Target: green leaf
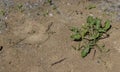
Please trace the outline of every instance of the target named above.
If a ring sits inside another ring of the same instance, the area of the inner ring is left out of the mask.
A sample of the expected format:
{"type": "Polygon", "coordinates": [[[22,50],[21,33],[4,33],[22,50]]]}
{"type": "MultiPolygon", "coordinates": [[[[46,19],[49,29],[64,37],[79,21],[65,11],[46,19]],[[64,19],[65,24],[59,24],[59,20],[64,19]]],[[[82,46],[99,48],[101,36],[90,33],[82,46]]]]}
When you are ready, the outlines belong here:
{"type": "Polygon", "coordinates": [[[79,29],[75,27],[72,27],[70,30],[73,32],[78,33],[79,31],[79,29]]]}
{"type": "Polygon", "coordinates": [[[87,29],[83,29],[82,31],[81,29],[81,35],[83,39],[88,31],[87,29]]]}
{"type": "Polygon", "coordinates": [[[93,25],[95,22],[95,18],[94,20],[93,16],[88,16],[87,20],[87,24],[88,23],[93,25]]]}
{"type": "Polygon", "coordinates": [[[99,28],[98,32],[99,31],[101,33],[107,32],[102,28],[99,28]]]}
{"type": "Polygon", "coordinates": [[[93,33],[92,39],[98,39],[96,38],[100,37],[100,33],[98,32],[94,34],[93,33]]]}
{"type": "Polygon", "coordinates": [[[52,0],[47,0],[50,5],[52,5],[52,0]]]}
{"type": "Polygon", "coordinates": [[[6,12],[4,10],[0,10],[0,15],[4,16],[6,12]]]}
{"type": "Polygon", "coordinates": [[[90,5],[89,4],[88,9],[90,9],[96,8],[96,5],[92,5],[94,4],[90,5]]]}
{"type": "Polygon", "coordinates": [[[48,2],[51,2],[53,0],[48,0],[48,2]]]}
{"type": "Polygon", "coordinates": [[[21,4],[20,3],[17,7],[19,8],[17,9],[22,9],[23,5],[21,4]]]}
{"type": "Polygon", "coordinates": [[[110,22],[108,19],[105,23],[105,25],[103,29],[106,31],[111,27],[110,22]]]}
{"type": "Polygon", "coordinates": [[[95,38],[98,38],[100,35],[100,33],[96,33],[95,36],[95,38]]]}
{"type": "Polygon", "coordinates": [[[82,50],[81,55],[83,58],[87,56],[89,53],[91,48],[88,46],[87,46],[82,50]]]}
{"type": "Polygon", "coordinates": [[[78,33],[71,35],[71,38],[74,40],[80,40],[81,39],[81,35],[78,33]]]}
{"type": "Polygon", "coordinates": [[[95,22],[96,26],[96,29],[99,29],[101,25],[101,20],[97,18],[96,18],[95,22]]]}

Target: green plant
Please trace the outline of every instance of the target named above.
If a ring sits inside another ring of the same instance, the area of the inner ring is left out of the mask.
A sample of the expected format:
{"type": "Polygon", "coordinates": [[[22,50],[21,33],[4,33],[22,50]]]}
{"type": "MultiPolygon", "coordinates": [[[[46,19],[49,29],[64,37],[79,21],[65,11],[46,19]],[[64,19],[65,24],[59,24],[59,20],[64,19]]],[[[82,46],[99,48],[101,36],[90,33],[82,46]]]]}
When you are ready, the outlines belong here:
{"type": "MultiPolygon", "coordinates": [[[[99,40],[105,38],[109,36],[107,33],[107,31],[111,28],[110,21],[109,20],[105,21],[104,25],[101,24],[101,20],[99,18],[95,18],[92,16],[88,16],[87,21],[87,23],[83,25],[80,29],[76,27],[72,27],[70,30],[73,32],[74,32],[71,36],[71,38],[75,41],[79,41],[80,43],[78,49],[77,47],[77,50],[81,50],[82,48],[81,55],[83,58],[85,57],[90,53],[91,49],[96,48],[97,47],[101,52],[104,51],[104,46],[100,47],[97,43],[99,40]],[[105,36],[105,37],[102,36],[106,35],[105,36]]],[[[76,49],[75,47],[72,48],[76,49]]]]}
{"type": "Polygon", "coordinates": [[[53,10],[56,10],[57,13],[60,14],[59,9],[58,11],[56,4],[52,1],[54,0],[47,0],[47,1],[53,10]]]}
{"type": "Polygon", "coordinates": [[[23,12],[24,11],[23,4],[19,4],[18,3],[17,8],[20,12],[23,12]]]}
{"type": "Polygon", "coordinates": [[[51,5],[53,5],[52,0],[47,0],[47,2],[51,5]]]}
{"type": "Polygon", "coordinates": [[[49,11],[48,10],[42,14],[44,15],[42,16],[46,16],[49,15],[49,11]]]}
{"type": "Polygon", "coordinates": [[[4,16],[6,13],[4,10],[0,10],[0,15],[4,16]]]}
{"type": "Polygon", "coordinates": [[[91,4],[87,7],[85,8],[89,10],[97,7],[95,6],[97,5],[92,4],[91,4]]]}

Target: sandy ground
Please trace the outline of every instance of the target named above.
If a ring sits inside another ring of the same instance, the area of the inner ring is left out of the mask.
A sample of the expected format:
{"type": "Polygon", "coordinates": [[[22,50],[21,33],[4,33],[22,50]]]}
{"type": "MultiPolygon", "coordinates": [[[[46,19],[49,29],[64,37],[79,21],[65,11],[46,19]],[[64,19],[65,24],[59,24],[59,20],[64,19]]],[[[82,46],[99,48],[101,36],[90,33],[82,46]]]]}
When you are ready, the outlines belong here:
{"type": "MultiPolygon", "coordinates": [[[[53,0],[53,4],[57,7],[54,9],[53,5],[51,5],[44,0],[0,0],[0,10],[6,11],[4,15],[0,15],[0,72],[120,72],[120,56],[119,58],[120,52],[120,22],[118,17],[118,13],[109,13],[108,15],[108,11],[101,10],[101,5],[102,5],[99,0],[98,1],[92,0],[88,1],[82,0],[53,0]],[[110,37],[102,40],[99,42],[102,44],[106,44],[106,48],[110,49],[111,50],[107,53],[106,53],[101,54],[98,50],[93,60],[94,50],[85,58],[84,59],[80,57],[80,52],[76,51],[72,48],[72,45],[77,46],[78,43],[75,42],[70,39],[71,31],[68,29],[73,26],[79,27],[86,22],[86,18],[90,15],[92,15],[97,17],[103,20],[104,21],[108,19],[112,20],[112,24],[111,22],[112,27],[110,31],[109,30],[110,37]],[[96,5],[96,8],[92,9],[85,9],[92,4],[96,5]]],[[[105,5],[109,3],[107,1],[105,5]]]]}

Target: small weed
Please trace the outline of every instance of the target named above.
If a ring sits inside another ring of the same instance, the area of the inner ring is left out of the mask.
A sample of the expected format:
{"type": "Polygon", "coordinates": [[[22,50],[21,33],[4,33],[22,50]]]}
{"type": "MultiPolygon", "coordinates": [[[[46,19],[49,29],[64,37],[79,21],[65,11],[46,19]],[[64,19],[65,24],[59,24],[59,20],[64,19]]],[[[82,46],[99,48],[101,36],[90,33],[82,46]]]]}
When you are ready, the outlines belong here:
{"type": "Polygon", "coordinates": [[[44,18],[45,17],[49,15],[49,11],[47,9],[47,11],[43,13],[44,18]]]}
{"type": "Polygon", "coordinates": [[[52,0],[47,0],[50,5],[53,5],[52,0]]]}
{"type": "Polygon", "coordinates": [[[57,8],[56,4],[51,0],[47,0],[47,1],[51,7],[51,8],[57,12],[57,14],[60,14],[60,12],[57,8]]]}
{"type": "Polygon", "coordinates": [[[97,7],[96,6],[96,5],[91,4],[92,5],[90,5],[87,7],[85,8],[89,10],[97,7]]]}
{"type": "Polygon", "coordinates": [[[83,58],[85,57],[90,53],[91,49],[95,48],[95,47],[99,49],[101,52],[105,51],[105,50],[104,46],[106,45],[100,47],[97,43],[100,39],[103,39],[109,36],[107,33],[107,31],[111,28],[110,21],[109,20],[105,21],[104,26],[102,26],[101,21],[99,18],[95,18],[92,16],[88,16],[87,21],[87,23],[83,25],[80,29],[75,27],[73,27],[70,29],[73,33],[71,36],[71,38],[75,41],[80,41],[79,47],[78,48],[72,47],[76,50],[77,48],[77,50],[81,50],[82,48],[81,55],[83,58]]]}
{"type": "Polygon", "coordinates": [[[0,10],[0,15],[3,16],[7,13],[3,10],[0,10]]]}
{"type": "Polygon", "coordinates": [[[23,12],[24,11],[23,6],[23,4],[19,4],[18,3],[17,8],[20,12],[23,12]]]}

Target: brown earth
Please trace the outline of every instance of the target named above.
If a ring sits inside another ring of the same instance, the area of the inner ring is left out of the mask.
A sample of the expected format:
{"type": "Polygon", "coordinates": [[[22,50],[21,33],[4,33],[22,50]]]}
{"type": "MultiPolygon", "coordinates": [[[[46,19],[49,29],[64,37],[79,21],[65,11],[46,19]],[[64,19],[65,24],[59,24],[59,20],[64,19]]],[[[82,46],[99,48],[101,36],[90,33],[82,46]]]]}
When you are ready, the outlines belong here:
{"type": "MultiPolygon", "coordinates": [[[[120,28],[119,21],[116,21],[118,22],[112,20],[112,27],[110,31],[109,30],[110,37],[102,40],[99,42],[106,45],[106,49],[107,47],[111,51],[105,54],[101,54],[98,50],[93,60],[94,50],[85,58],[84,59],[80,57],[80,52],[76,51],[72,48],[72,45],[77,46],[78,43],[75,42],[70,39],[71,31],[68,29],[72,26],[76,26],[78,27],[85,23],[87,16],[92,15],[93,15],[103,20],[103,21],[109,19],[111,20],[112,16],[106,14],[97,7],[93,9],[89,10],[85,8],[92,4],[97,4],[92,1],[72,0],[55,0],[53,1],[57,8],[57,9],[53,10],[51,6],[47,3],[44,4],[44,0],[40,0],[41,2],[41,6],[40,4],[39,7],[32,8],[34,9],[26,10],[26,9],[22,12],[15,7],[16,5],[11,8],[8,14],[4,20],[7,27],[2,29],[0,35],[0,46],[3,46],[3,49],[1,49],[0,54],[0,72],[120,72],[120,56],[119,58],[120,52],[120,28]]],[[[13,1],[17,4],[22,3],[22,4],[28,2],[29,0],[15,0],[13,1]]],[[[34,3],[38,1],[38,0],[30,0],[30,2],[30,3],[34,3]]],[[[1,6],[1,8],[0,9],[5,8],[1,6]]]]}

